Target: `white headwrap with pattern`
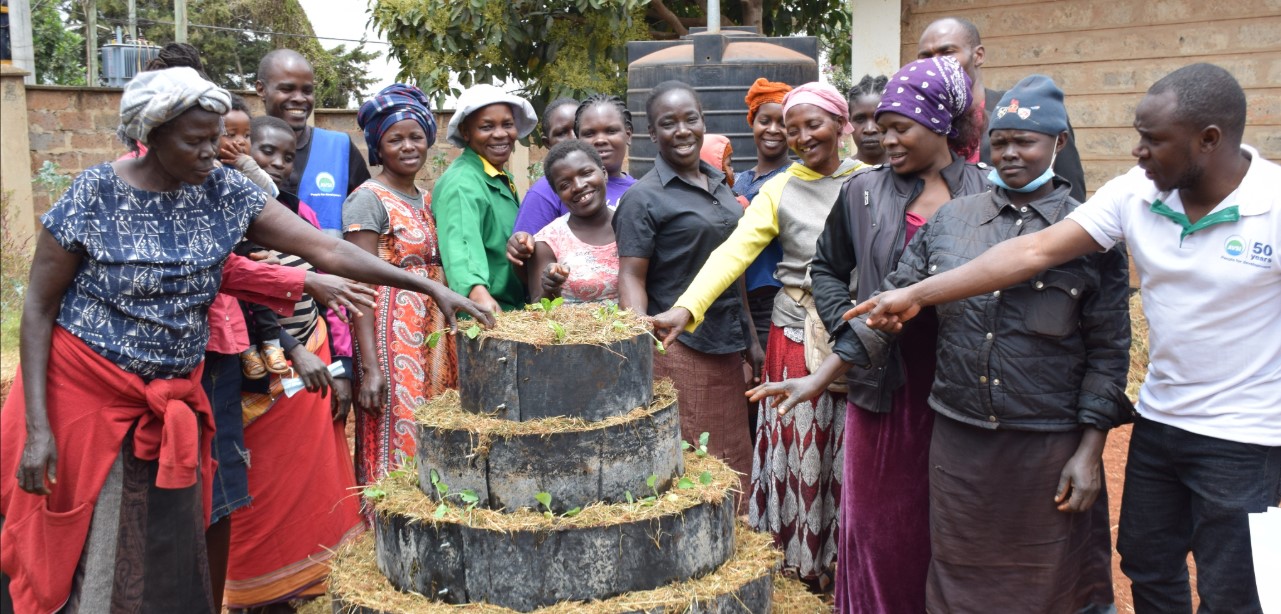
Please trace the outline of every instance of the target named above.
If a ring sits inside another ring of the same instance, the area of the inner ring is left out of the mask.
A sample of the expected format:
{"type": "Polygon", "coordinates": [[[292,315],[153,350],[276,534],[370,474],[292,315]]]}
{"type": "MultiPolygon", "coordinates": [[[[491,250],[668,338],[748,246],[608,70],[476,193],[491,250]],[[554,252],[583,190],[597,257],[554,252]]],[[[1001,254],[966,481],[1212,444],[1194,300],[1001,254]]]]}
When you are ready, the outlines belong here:
{"type": "Polygon", "coordinates": [[[231,95],[224,89],[202,78],[194,69],[187,67],[177,67],[163,70],[142,72],[135,76],[127,85],[122,95],[120,107],[120,125],[117,130],[118,137],[133,149],[135,143],[148,144],[148,137],[154,129],[195,106],[220,115],[230,111],[231,95]]]}

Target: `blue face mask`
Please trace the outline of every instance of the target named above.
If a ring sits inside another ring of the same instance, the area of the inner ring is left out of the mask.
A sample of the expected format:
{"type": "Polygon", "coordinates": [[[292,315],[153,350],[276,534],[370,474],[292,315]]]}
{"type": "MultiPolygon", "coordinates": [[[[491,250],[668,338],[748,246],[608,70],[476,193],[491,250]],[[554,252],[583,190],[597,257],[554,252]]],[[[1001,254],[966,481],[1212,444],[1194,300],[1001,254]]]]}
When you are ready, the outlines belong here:
{"type": "Polygon", "coordinates": [[[1030,182],[1022,188],[1015,188],[1010,186],[1001,178],[997,169],[993,168],[988,175],[988,179],[991,183],[1009,191],[1020,193],[1027,193],[1035,191],[1047,183],[1055,176],[1054,167],[1054,162],[1058,153],[1054,153],[1052,157],[1050,165],[1043,174],[1030,182]]]}

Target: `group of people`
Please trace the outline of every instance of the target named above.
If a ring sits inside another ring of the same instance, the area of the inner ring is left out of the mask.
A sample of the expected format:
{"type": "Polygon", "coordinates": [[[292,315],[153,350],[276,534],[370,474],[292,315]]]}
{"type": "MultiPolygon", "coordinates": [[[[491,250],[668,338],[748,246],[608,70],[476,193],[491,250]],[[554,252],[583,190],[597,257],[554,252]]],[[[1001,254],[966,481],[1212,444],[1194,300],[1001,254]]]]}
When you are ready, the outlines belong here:
{"type": "Polygon", "coordinates": [[[1266,187],[1281,171],[1243,143],[1245,96],[1230,73],[1203,63],[1178,70],[1154,84],[1136,112],[1139,168],[1105,185],[1088,201],[1063,93],[1050,78],[1032,74],[1004,93],[983,86],[984,48],[973,23],[948,17],[926,28],[916,59],[889,76],[868,76],[844,94],[823,83],[754,82],[745,99],[757,164],[734,175],[728,139],[706,133],[699,93],[677,80],[656,85],[644,103],[649,135],[659,150],[652,171],[637,179],[624,171],[634,127],[629,107],[615,95],[553,100],[543,111],[544,173],[521,199],[507,165],[516,143],[540,124],[530,102],[491,85],[472,86],[460,98],[444,137],[462,152],[427,193],[415,182],[439,133],[426,93],[397,83],[364,102],[357,116],[368,157],[343,134],[310,126],[315,76],[303,56],[273,50],[257,70],[263,118],[204,77],[189,45],[170,48],[123,92],[120,133],[131,153],[87,170],[43,218],[22,325],[21,373],[0,416],[0,565],[18,611],[217,611],[288,611],[290,602],[323,593],[328,553],[365,527],[354,487],[378,480],[416,454],[415,409],[458,382],[451,335],[429,345],[431,333],[455,328],[459,312],[491,327],[496,313],[552,296],[575,302],[611,301],[651,318],[663,346],[654,371],[677,385],[683,438],[710,433],[709,451],[742,475],[739,511],[753,528],[773,534],[787,571],[817,591],[833,591],[838,612],[1105,612],[1112,609],[1111,535],[1101,457],[1108,430],[1134,422],[1118,545],[1139,612],[1191,611],[1186,554],[1197,556],[1201,605],[1209,611],[1259,612],[1245,516],[1281,499],[1281,339],[1281,265],[1271,251],[1281,237],[1281,205],[1266,187]],[[1134,255],[1152,333],[1151,367],[1135,409],[1125,393],[1130,338],[1128,265],[1122,240],[1134,255]],[[355,463],[343,428],[355,405],[355,463]],[[840,156],[845,138],[853,138],[855,156],[840,156]]]}

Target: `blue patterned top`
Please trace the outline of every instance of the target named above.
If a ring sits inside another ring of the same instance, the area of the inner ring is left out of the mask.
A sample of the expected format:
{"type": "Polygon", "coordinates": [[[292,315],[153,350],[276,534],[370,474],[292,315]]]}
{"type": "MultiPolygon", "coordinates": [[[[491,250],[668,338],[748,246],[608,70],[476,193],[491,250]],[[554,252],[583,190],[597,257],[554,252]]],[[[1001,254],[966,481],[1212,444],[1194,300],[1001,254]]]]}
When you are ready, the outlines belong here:
{"type": "Polygon", "coordinates": [[[122,369],[148,379],[183,376],[191,372],[203,358],[208,339],[207,312],[221,284],[222,267],[231,250],[266,204],[266,194],[240,173],[224,167],[216,168],[200,186],[186,185],[172,192],[151,192],[132,187],[117,175],[109,162],[85,170],[40,221],[62,247],[83,259],[61,302],[57,323],[122,369]]]}

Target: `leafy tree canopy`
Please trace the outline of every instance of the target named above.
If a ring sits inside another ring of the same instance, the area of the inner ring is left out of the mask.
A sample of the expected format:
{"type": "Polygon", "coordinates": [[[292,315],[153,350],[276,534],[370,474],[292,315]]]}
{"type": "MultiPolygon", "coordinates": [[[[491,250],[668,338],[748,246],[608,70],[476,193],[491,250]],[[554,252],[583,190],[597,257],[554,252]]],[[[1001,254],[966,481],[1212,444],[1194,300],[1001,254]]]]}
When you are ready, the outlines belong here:
{"type": "MultiPolygon", "coordinates": [[[[233,89],[253,89],[259,59],[274,48],[291,48],[300,52],[313,66],[317,81],[316,105],[325,108],[345,108],[364,99],[376,79],[368,76],[367,63],[380,56],[378,52],[365,50],[363,42],[350,49],[343,45],[328,49],[322,46],[298,0],[188,0],[189,23],[188,42],[199,49],[209,77],[220,85],[233,89]]],[[[139,37],[157,45],[163,45],[174,40],[173,0],[136,0],[136,11],[139,37]]],[[[127,25],[127,4],[125,0],[97,0],[98,24],[113,29],[127,25]]],[[[60,0],[72,23],[83,24],[85,7],[82,0],[60,0]]],[[[115,35],[100,30],[99,43],[105,43],[115,35]]]]}
{"type": "MultiPolygon", "coordinates": [[[[706,0],[375,0],[371,20],[391,43],[391,55],[401,63],[401,78],[414,80],[425,90],[442,98],[447,93],[459,93],[451,88],[451,74],[465,87],[480,82],[511,82],[519,85],[537,107],[558,96],[582,97],[593,92],[624,93],[626,82],[626,40],[671,40],[687,34],[690,27],[706,25],[706,0]]],[[[849,66],[850,20],[845,0],[726,0],[722,5],[723,25],[753,25],[768,36],[806,34],[819,37],[834,66],[849,66]]]]}
{"type": "Polygon", "coordinates": [[[35,81],[40,84],[51,85],[84,85],[86,80],[83,38],[77,33],[68,29],[64,23],[56,0],[34,0],[31,4],[33,38],[35,61],[35,81]]]}

